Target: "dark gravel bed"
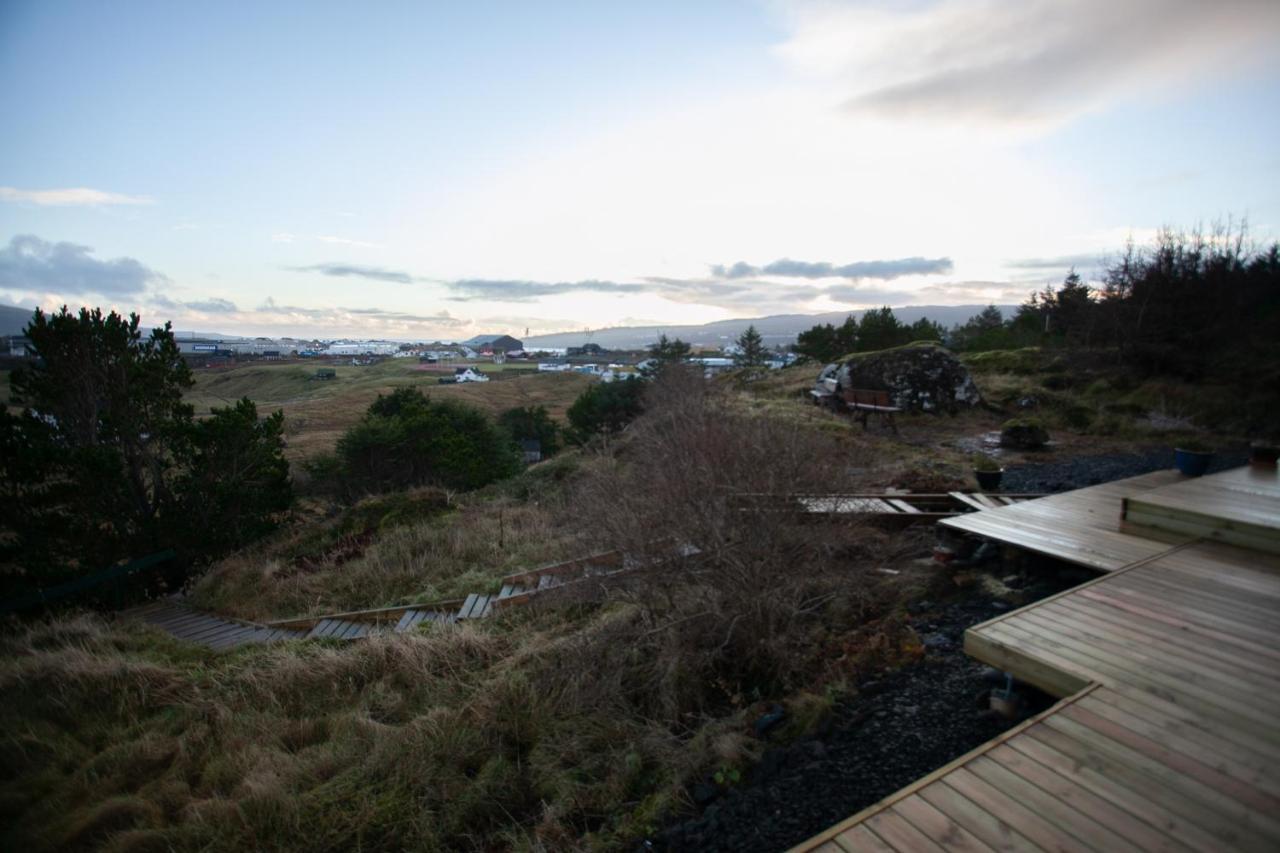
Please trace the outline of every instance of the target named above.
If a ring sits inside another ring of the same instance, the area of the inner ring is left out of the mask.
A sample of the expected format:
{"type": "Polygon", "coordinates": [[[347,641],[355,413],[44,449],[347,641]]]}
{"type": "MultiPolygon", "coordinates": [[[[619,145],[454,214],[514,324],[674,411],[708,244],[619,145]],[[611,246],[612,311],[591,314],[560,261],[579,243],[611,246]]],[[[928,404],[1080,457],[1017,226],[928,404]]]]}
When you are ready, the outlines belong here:
{"type": "MultiPolygon", "coordinates": [[[[1013,466],[1006,470],[1001,483],[1001,490],[1008,492],[1057,492],[1080,488],[1174,467],[1174,451],[1167,447],[1158,447],[1139,452],[1076,457],[1066,460],[1013,466]]],[[[1248,456],[1246,449],[1233,449],[1215,453],[1210,468],[1211,473],[1246,464],[1248,456]]]]}
{"type": "MultiPolygon", "coordinates": [[[[789,745],[770,748],[740,784],[723,791],[708,780],[690,792],[703,808],[700,815],[669,827],[646,843],[642,849],[674,851],[773,851],[785,849],[872,804],[1001,733],[1013,724],[985,709],[985,694],[999,679],[999,674],[967,657],[961,649],[963,630],[1009,609],[1009,605],[974,593],[943,604],[920,603],[911,622],[926,644],[926,654],[921,661],[861,683],[856,696],[838,706],[826,726],[810,738],[789,745]]],[[[1046,595],[1067,584],[1041,583],[1034,594],[1046,595]]],[[[1039,710],[1050,701],[1042,697],[1043,704],[1030,706],[1028,714],[1039,710]]]]}

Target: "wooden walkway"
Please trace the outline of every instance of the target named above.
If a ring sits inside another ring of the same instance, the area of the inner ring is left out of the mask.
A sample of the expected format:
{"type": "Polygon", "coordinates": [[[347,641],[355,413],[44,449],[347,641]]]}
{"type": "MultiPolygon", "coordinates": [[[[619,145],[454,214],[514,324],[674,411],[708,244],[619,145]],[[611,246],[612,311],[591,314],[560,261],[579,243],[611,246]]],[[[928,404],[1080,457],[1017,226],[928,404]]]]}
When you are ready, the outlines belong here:
{"type": "Polygon", "coordinates": [[[193,608],[176,599],[153,602],[122,612],[120,618],[142,621],[164,630],[179,639],[199,644],[215,650],[224,650],[250,644],[297,639],[322,639],[354,640],[379,633],[398,633],[415,630],[425,624],[451,624],[459,621],[487,617],[504,608],[526,604],[537,594],[593,578],[616,575],[639,567],[619,552],[611,551],[524,571],[504,577],[497,595],[473,593],[462,599],[429,602],[368,610],[346,612],[257,623],[230,619],[193,608]]]}
{"type": "MultiPolygon", "coordinates": [[[[1124,498],[1182,482],[1186,479],[1174,471],[1160,471],[1144,475],[1055,495],[988,512],[957,516],[939,522],[948,529],[994,539],[1016,547],[1100,571],[1111,571],[1167,550],[1170,543],[1127,534],[1118,529],[1124,498]]],[[[1190,540],[1192,536],[1174,536],[1173,543],[1190,540]]]]}
{"type": "MultiPolygon", "coordinates": [[[[1180,544],[1156,543],[1153,553],[1076,588],[969,629],[964,646],[971,655],[1064,698],[1054,707],[796,848],[827,851],[1056,850],[1280,850],[1280,590],[1280,556],[1202,540],[1180,544]]],[[[1259,518],[1267,528],[1280,527],[1280,515],[1259,518]]]]}

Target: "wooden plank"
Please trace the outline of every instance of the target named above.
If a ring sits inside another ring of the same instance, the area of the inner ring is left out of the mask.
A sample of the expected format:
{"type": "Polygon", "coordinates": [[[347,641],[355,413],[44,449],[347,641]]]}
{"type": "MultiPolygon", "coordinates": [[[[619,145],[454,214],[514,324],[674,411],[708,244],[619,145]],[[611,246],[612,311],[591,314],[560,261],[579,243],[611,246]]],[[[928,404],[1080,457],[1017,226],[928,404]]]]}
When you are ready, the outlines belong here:
{"type": "Polygon", "coordinates": [[[1273,838],[1273,843],[1280,840],[1280,833],[1274,820],[1259,814],[1230,796],[1217,790],[1194,777],[1183,774],[1125,743],[1113,739],[1107,733],[1061,715],[1045,720],[1046,727],[1067,733],[1089,744],[1090,748],[1107,754],[1119,762],[1137,769],[1147,776],[1180,792],[1192,801],[1219,814],[1219,820],[1236,827],[1238,834],[1253,834],[1260,838],[1273,838]]]}
{"type": "Polygon", "coordinates": [[[893,853],[894,849],[887,844],[865,826],[859,825],[847,830],[833,840],[841,850],[847,853],[893,853]]]}
{"type": "MultiPolygon", "coordinates": [[[[1194,778],[1263,814],[1280,814],[1280,797],[1273,796],[1255,786],[1228,774],[1188,753],[1190,745],[1184,742],[1157,741],[1131,728],[1099,714],[1093,709],[1077,705],[1063,711],[1064,716],[1078,722],[1160,762],[1187,777],[1194,778]]],[[[1274,823],[1276,833],[1280,836],[1280,820],[1274,823]]]]}
{"type": "Polygon", "coordinates": [[[978,511],[982,511],[991,508],[977,500],[975,496],[963,492],[955,491],[948,493],[952,498],[964,505],[978,511]]]}
{"type": "Polygon", "coordinates": [[[1087,730],[1060,729],[1046,724],[1028,732],[1027,740],[1040,743],[1069,757],[1074,771],[1122,788],[1175,816],[1174,820],[1183,826],[1179,838],[1197,839],[1197,845],[1213,850],[1228,849],[1267,849],[1265,837],[1223,812],[1214,802],[1204,800],[1193,786],[1191,790],[1165,768],[1142,764],[1106,738],[1093,738],[1087,730]],[[1206,834],[1219,841],[1204,845],[1196,836],[1206,834]]]}
{"type": "Polygon", "coordinates": [[[899,815],[887,810],[874,815],[865,822],[868,828],[896,850],[913,853],[917,851],[929,851],[929,853],[946,853],[944,848],[930,839],[899,815]]]}
{"type": "Polygon", "coordinates": [[[1031,785],[1043,791],[1056,800],[1073,808],[1141,850],[1177,850],[1185,847],[1073,780],[1015,750],[1007,743],[987,753],[989,759],[1031,785]]]}
{"type": "Polygon", "coordinates": [[[940,845],[947,851],[960,851],[960,853],[979,853],[979,851],[992,851],[991,847],[919,796],[915,796],[902,799],[891,807],[889,811],[898,815],[931,840],[940,845]]]}
{"type": "Polygon", "coordinates": [[[1267,773],[1274,770],[1275,764],[1238,745],[1191,726],[1179,725],[1157,716],[1153,709],[1146,708],[1127,710],[1105,701],[1094,701],[1081,706],[1091,712],[1154,742],[1162,744],[1250,787],[1266,793],[1273,798],[1280,798],[1280,778],[1270,778],[1267,773]]]}
{"type": "Polygon", "coordinates": [[[1193,652],[1230,669],[1267,676],[1275,672],[1276,666],[1274,662],[1258,657],[1247,650],[1218,643],[1207,643],[1187,632],[1161,622],[1157,622],[1109,608],[1093,607],[1088,604],[1067,599],[1062,599],[1038,611],[1053,618],[1084,626],[1141,644],[1158,645],[1170,650],[1193,652]]]}
{"type": "MultiPolygon", "coordinates": [[[[1022,851],[1033,848],[1031,841],[1016,832],[998,816],[987,812],[946,784],[940,782],[921,788],[918,795],[994,850],[1001,851],[1022,851]]],[[[1020,740],[1016,737],[1008,742],[1020,740]]]]}
{"type": "Polygon", "coordinates": [[[1186,642],[1180,637],[1169,637],[1148,629],[1148,623],[1137,620],[1126,622],[1109,622],[1096,615],[1096,611],[1075,612],[1060,603],[1052,608],[1044,608],[1024,616],[1022,621],[1032,624],[1052,624],[1050,629],[1090,639],[1101,646],[1110,646],[1123,655],[1128,648],[1148,648],[1171,661],[1184,662],[1191,666],[1200,666],[1241,679],[1275,680],[1276,676],[1275,668],[1232,657],[1202,643],[1186,642]]]}
{"type": "Polygon", "coordinates": [[[904,500],[893,498],[886,498],[886,502],[903,513],[912,514],[918,514],[922,511],[904,500]]]}
{"type": "Polygon", "coordinates": [[[968,764],[965,769],[1003,792],[1005,796],[1033,811],[1055,827],[1059,833],[1073,836],[1095,850],[1104,851],[1135,850],[1139,849],[1099,822],[1095,816],[1083,813],[1058,797],[1033,785],[1028,785],[1016,775],[986,755],[968,764]]]}
{"type": "Polygon", "coordinates": [[[1090,849],[1086,843],[1049,822],[1017,800],[1012,799],[1001,789],[992,785],[965,768],[959,768],[945,778],[944,784],[989,813],[999,814],[1004,822],[1018,835],[1027,839],[1037,848],[1049,851],[1085,851],[1090,849]]]}
{"type": "Polygon", "coordinates": [[[1045,664],[1062,667],[1085,681],[1099,680],[1109,684],[1131,684],[1154,692],[1164,698],[1182,702],[1193,698],[1201,708],[1214,708],[1219,715],[1230,713],[1234,725],[1245,727],[1263,736],[1280,739],[1280,733],[1274,727],[1274,715],[1264,701],[1241,692],[1240,687],[1218,680],[1195,678],[1183,671],[1171,672],[1170,666],[1131,667],[1102,660],[1076,648],[1075,644],[1061,643],[1035,635],[1009,624],[1002,624],[987,631],[989,638],[1007,645],[1026,649],[1023,653],[1045,664]]]}
{"type": "MultiPolygon", "coordinates": [[[[1039,736],[1047,731],[1043,728],[1010,742],[1012,748],[1037,761],[1077,780],[1091,791],[1176,841],[1196,850],[1218,851],[1227,840],[1212,834],[1184,817],[1182,812],[1160,803],[1159,783],[1141,781],[1133,787],[1136,771],[1128,771],[1129,776],[1125,775],[1126,768],[1083,756],[1065,753],[1050,746],[1039,736]],[[1101,764],[1102,770],[1096,769],[1095,764],[1101,764]]],[[[1056,733],[1049,732],[1049,737],[1059,737],[1056,733]]]]}

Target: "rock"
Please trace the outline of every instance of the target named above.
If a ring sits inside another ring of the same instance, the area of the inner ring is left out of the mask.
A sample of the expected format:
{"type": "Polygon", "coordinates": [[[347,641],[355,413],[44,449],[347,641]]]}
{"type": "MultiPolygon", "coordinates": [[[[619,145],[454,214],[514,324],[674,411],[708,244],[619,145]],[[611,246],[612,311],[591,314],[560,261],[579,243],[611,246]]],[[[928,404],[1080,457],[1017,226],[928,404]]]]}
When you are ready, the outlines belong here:
{"type": "Polygon", "coordinates": [[[948,648],[952,645],[952,641],[944,635],[938,633],[926,634],[922,639],[922,644],[927,648],[943,649],[948,648]]]}
{"type": "Polygon", "coordinates": [[[957,412],[962,408],[976,406],[981,402],[981,396],[967,368],[945,348],[929,343],[859,354],[851,357],[836,369],[836,379],[841,390],[868,389],[887,390],[896,405],[906,411],[957,412]]]}
{"type": "Polygon", "coordinates": [[[781,705],[773,704],[767,712],[755,721],[754,726],[754,730],[757,737],[763,737],[785,718],[785,711],[781,705]]]}
{"type": "Polygon", "coordinates": [[[914,614],[926,612],[933,608],[933,602],[927,599],[923,599],[909,604],[907,608],[909,612],[914,614]]]}
{"type": "Polygon", "coordinates": [[[704,782],[700,782],[693,785],[691,795],[695,803],[702,805],[707,803],[716,798],[719,792],[717,787],[712,784],[704,782]]]}
{"type": "Polygon", "coordinates": [[[1048,432],[1037,418],[1016,418],[1005,422],[1002,426],[1000,438],[1000,446],[1018,449],[1036,449],[1044,446],[1049,440],[1048,432]]]}
{"type": "Polygon", "coordinates": [[[1001,578],[1001,583],[1007,587],[1015,588],[1021,585],[1021,576],[1016,574],[1010,574],[1012,575],[1007,575],[1001,578]]]}

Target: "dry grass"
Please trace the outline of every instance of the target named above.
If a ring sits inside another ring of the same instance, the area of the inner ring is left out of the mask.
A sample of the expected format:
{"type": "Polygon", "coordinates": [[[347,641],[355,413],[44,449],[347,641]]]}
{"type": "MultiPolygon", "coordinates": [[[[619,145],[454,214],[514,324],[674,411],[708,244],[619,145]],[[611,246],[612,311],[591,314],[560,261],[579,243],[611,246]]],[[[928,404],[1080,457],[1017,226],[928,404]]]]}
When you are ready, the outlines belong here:
{"type": "MultiPolygon", "coordinates": [[[[391,360],[363,367],[337,366],[335,380],[313,381],[314,366],[291,364],[269,364],[196,372],[197,384],[186,396],[200,414],[215,406],[223,406],[246,395],[265,411],[283,410],[286,417],[287,455],[292,463],[331,451],[342,433],[355,424],[378,395],[406,386],[420,387],[435,399],[461,399],[493,415],[511,408],[535,405],[545,406],[553,417],[563,421],[567,409],[591,382],[587,376],[571,373],[529,373],[490,382],[455,385],[438,385],[439,374],[415,369],[417,365],[406,360],[391,360]]],[[[481,365],[486,372],[494,370],[495,365],[481,365]]]]}
{"type": "Polygon", "coordinates": [[[698,384],[659,390],[647,415],[604,451],[552,461],[452,507],[428,490],[368,501],[333,518],[321,518],[220,564],[195,588],[196,600],[239,615],[259,618],[358,608],[491,588],[498,576],[515,568],[619,545],[639,549],[656,538],[697,543],[703,555],[493,619],[350,643],[303,641],[218,654],[177,643],[155,629],[80,615],[0,635],[1,842],[8,849],[566,850],[627,848],[683,807],[690,784],[754,761],[764,746],[751,735],[751,723],[770,703],[783,702],[793,714],[787,733],[799,736],[830,708],[831,698],[863,673],[920,652],[896,613],[905,595],[934,576],[878,574],[876,566],[906,566],[929,547],[927,532],[894,537],[870,529],[816,527],[774,512],[742,513],[723,498],[736,492],[842,489],[858,484],[876,461],[863,439],[735,410],[732,400],[698,384]],[[353,549],[343,537],[354,530],[368,536],[353,549]]]}
{"type": "MultiPolygon", "coordinates": [[[[250,620],[276,619],[461,597],[472,592],[497,592],[499,579],[519,569],[571,558],[593,549],[577,527],[563,522],[567,509],[557,500],[522,500],[499,494],[448,497],[425,488],[412,493],[370,498],[332,518],[299,524],[263,544],[222,560],[201,578],[190,593],[194,604],[250,620]]],[[[536,489],[543,475],[535,467],[507,489],[536,489]]]]}

